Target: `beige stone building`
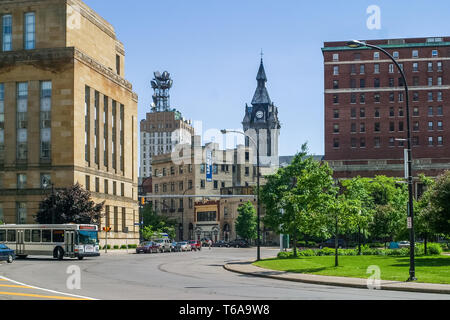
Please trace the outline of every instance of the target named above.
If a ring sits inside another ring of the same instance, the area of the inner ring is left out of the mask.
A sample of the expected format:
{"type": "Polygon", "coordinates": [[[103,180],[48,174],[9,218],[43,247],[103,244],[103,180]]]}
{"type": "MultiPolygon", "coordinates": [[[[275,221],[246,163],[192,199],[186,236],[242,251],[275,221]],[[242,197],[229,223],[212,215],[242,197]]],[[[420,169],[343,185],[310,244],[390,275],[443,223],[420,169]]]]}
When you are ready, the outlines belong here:
{"type": "Polygon", "coordinates": [[[0,50],[0,219],[7,223],[32,223],[40,201],[52,191],[43,189],[43,180],[51,180],[56,189],[79,183],[91,192],[95,203],[106,201],[100,227],[111,226],[113,231],[108,237],[109,244],[123,244],[127,236],[129,244],[139,241],[139,229],[133,225],[138,219],[137,184],[138,171],[137,166],[137,96],[132,90],[132,85],[124,77],[124,45],[117,39],[113,26],[79,0],[2,0],[0,4],[0,20],[2,27],[0,50]],[[131,233],[125,234],[126,226],[131,233]]]}
{"type": "Polygon", "coordinates": [[[172,153],[155,156],[153,160],[152,196],[147,200],[152,201],[153,207],[158,214],[165,215],[178,221],[180,225],[177,235],[177,240],[196,237],[199,230],[201,238],[206,237],[210,238],[218,224],[220,216],[216,215],[215,220],[205,224],[198,220],[195,209],[199,201],[212,201],[220,199],[221,189],[239,186],[249,186],[256,185],[256,166],[250,162],[253,157],[252,150],[241,145],[234,149],[220,150],[218,144],[212,143],[201,145],[199,136],[193,136],[191,144],[177,145],[172,153]],[[211,160],[210,164],[211,174],[209,180],[208,175],[207,155],[211,151],[211,160]]]}

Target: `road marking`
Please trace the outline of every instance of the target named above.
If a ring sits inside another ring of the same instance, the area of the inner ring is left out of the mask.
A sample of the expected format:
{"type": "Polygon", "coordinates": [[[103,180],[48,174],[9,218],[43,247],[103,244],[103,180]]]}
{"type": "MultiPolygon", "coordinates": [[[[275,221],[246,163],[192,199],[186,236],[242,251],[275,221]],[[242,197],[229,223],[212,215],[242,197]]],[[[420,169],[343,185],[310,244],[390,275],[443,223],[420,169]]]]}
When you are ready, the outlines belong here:
{"type": "MultiPolygon", "coordinates": [[[[60,292],[53,290],[46,289],[34,286],[27,285],[23,283],[18,282],[7,278],[5,277],[0,276],[0,280],[7,281],[14,283],[18,285],[25,286],[31,289],[33,289],[45,291],[56,294],[63,295],[71,297],[76,298],[75,300],[80,300],[78,299],[85,300],[99,300],[97,299],[88,297],[77,295],[60,292]]],[[[67,299],[67,297],[59,297],[62,299],[67,299]]],[[[7,293],[0,293],[1,294],[9,294],[7,293]]]]}
{"type": "Polygon", "coordinates": [[[86,299],[70,297],[54,296],[49,296],[34,294],[17,293],[7,292],[0,292],[0,296],[1,295],[22,296],[27,297],[43,298],[48,299],[70,300],[92,300],[90,299],[86,299]]]}
{"type": "Polygon", "coordinates": [[[0,284],[0,287],[8,287],[15,288],[19,288],[34,289],[30,287],[29,286],[15,285],[8,285],[0,284]]]}

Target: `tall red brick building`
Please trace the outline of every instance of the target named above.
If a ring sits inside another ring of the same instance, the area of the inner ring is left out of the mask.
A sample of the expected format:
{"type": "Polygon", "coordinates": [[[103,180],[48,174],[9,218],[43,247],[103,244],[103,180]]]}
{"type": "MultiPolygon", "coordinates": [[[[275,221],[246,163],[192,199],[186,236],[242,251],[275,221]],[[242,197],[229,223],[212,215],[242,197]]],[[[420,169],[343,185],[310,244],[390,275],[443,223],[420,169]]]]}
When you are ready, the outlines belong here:
{"type": "MultiPolygon", "coordinates": [[[[401,75],[392,61],[382,53],[376,50],[365,48],[352,49],[346,46],[347,40],[338,42],[325,42],[322,50],[324,58],[325,80],[325,159],[334,169],[337,178],[348,178],[359,176],[372,177],[376,175],[385,175],[397,177],[404,177],[404,150],[407,146],[406,142],[397,139],[407,139],[406,105],[405,90],[401,75]]],[[[366,42],[382,47],[395,57],[405,73],[410,91],[410,116],[412,144],[413,173],[416,178],[419,173],[424,173],[428,176],[436,176],[444,170],[450,169],[450,137],[449,133],[450,117],[450,37],[437,37],[433,38],[422,38],[371,40],[366,42]]]]}

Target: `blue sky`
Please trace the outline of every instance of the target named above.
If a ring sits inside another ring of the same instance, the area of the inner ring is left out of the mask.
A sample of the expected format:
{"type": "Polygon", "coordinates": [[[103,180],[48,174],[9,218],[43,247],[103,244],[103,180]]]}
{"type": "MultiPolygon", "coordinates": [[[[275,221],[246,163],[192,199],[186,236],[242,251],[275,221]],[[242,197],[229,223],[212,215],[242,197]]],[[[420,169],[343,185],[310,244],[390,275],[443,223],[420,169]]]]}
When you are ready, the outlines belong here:
{"type": "Polygon", "coordinates": [[[352,39],[369,39],[438,36],[449,35],[450,25],[448,14],[450,6],[449,1],[371,1],[357,0],[335,1],[261,0],[133,0],[126,1],[107,0],[84,0],[87,4],[114,26],[119,39],[124,43],[126,52],[125,77],[133,83],[134,90],[139,96],[139,119],[143,119],[150,108],[152,92],[150,85],[154,71],[169,71],[174,81],[171,97],[172,105],[182,112],[187,119],[202,120],[204,129],[241,128],[245,103],[250,103],[256,87],[256,76],[259,65],[261,48],[263,52],[270,96],[279,109],[279,116],[282,123],[280,142],[280,155],[291,155],[299,151],[302,144],[307,141],[312,154],[324,154],[323,71],[323,60],[321,49],[323,42],[352,39]],[[381,10],[381,30],[369,30],[366,26],[367,15],[366,10],[369,5],[378,5],[381,10]]]}

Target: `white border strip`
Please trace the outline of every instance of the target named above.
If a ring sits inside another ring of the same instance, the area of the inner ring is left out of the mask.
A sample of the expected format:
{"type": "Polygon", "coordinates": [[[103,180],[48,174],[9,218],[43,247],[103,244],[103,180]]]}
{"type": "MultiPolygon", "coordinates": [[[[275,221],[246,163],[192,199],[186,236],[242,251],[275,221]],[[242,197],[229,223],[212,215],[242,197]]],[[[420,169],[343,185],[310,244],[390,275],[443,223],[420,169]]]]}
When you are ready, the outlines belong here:
{"type": "Polygon", "coordinates": [[[3,279],[19,285],[26,286],[33,289],[40,290],[56,294],[61,295],[69,296],[77,298],[85,299],[90,300],[100,300],[94,298],[76,295],[65,293],[60,292],[48,289],[41,288],[39,287],[33,286],[18,282],[2,276],[0,276],[0,279],[3,279]]]}

